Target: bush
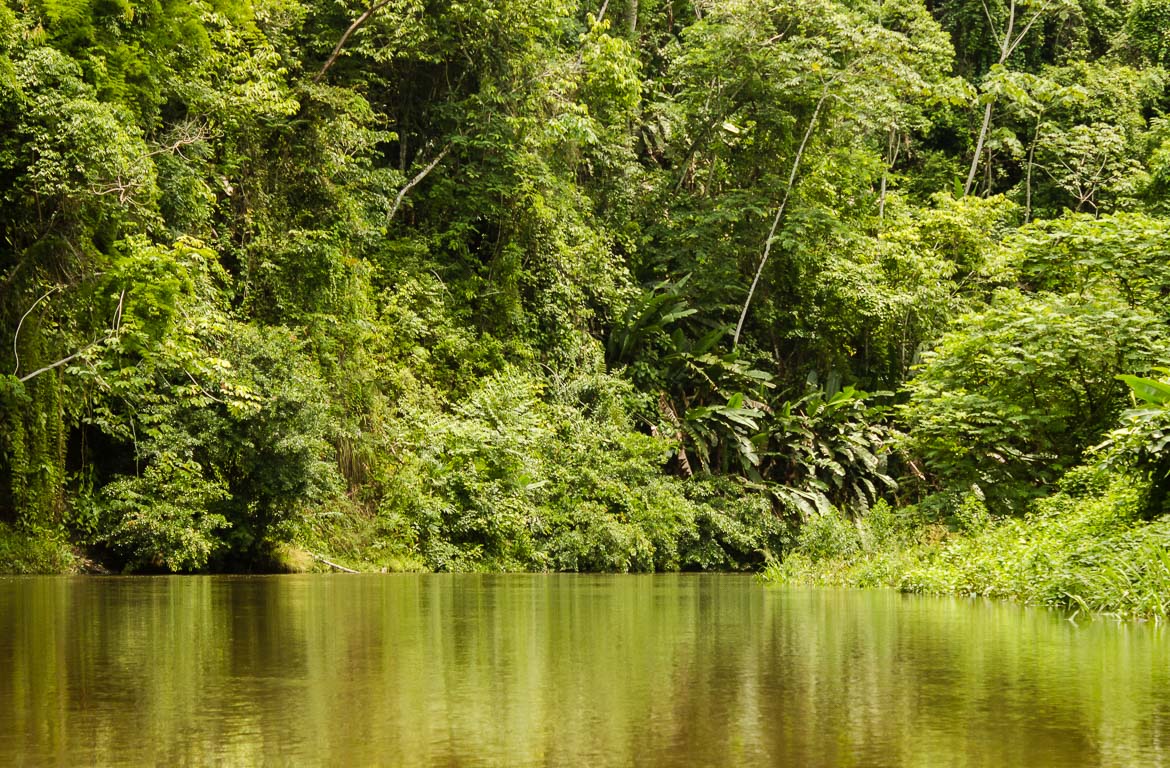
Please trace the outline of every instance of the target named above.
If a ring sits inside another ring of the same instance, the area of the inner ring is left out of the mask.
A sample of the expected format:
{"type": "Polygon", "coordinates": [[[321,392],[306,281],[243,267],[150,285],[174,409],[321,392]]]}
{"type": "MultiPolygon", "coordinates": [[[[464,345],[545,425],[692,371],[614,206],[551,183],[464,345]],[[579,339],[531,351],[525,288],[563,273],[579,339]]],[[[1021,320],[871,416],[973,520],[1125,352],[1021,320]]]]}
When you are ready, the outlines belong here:
{"type": "Polygon", "coordinates": [[[0,574],[54,574],[74,572],[78,567],[77,559],[61,536],[51,532],[41,531],[30,533],[23,530],[19,527],[11,527],[0,521],[0,574]]]}
{"type": "Polygon", "coordinates": [[[136,417],[135,474],[113,473],[97,500],[102,535],[95,539],[119,557],[122,567],[196,570],[220,558],[237,567],[263,566],[274,545],[296,537],[295,527],[305,511],[339,495],[340,486],[334,450],[328,441],[328,398],[315,366],[291,330],[230,323],[220,330],[218,355],[203,364],[216,366],[217,384],[201,384],[179,367],[163,367],[157,375],[191,383],[173,389],[170,398],[142,397],[136,417]]]}
{"type": "MultiPolygon", "coordinates": [[[[989,518],[974,493],[958,498],[953,519],[965,528],[898,524],[898,513],[875,506],[873,515],[859,523],[857,538],[828,519],[801,537],[796,551],[768,567],[765,577],[778,583],[894,587],[907,592],[993,597],[1066,609],[1108,613],[1124,617],[1170,617],[1170,517],[1146,523],[1139,516],[1144,488],[1123,475],[1112,475],[1103,487],[1100,469],[1079,468],[1061,483],[1067,489],[1035,502],[1032,512],[1022,517],[989,518]]],[[[911,510],[902,519],[909,519],[918,513],[911,510]]]]}
{"type": "Polygon", "coordinates": [[[917,376],[906,385],[912,399],[901,410],[909,431],[908,450],[924,459],[927,468],[944,490],[980,488],[989,506],[996,514],[1023,509],[1028,499],[1041,495],[1064,471],[1079,463],[1086,449],[1099,441],[1126,403],[1126,390],[1116,375],[1146,369],[1169,353],[1161,321],[1144,310],[1133,308],[1107,294],[1029,296],[1005,290],[988,310],[968,316],[926,356],[917,376]]]}
{"type": "Polygon", "coordinates": [[[661,473],[673,443],[632,430],[623,402],[630,392],[628,384],[603,372],[599,365],[551,387],[519,369],[509,368],[490,378],[446,414],[420,413],[408,434],[412,447],[386,485],[378,515],[386,532],[435,570],[490,570],[645,571],[719,567],[740,568],[762,562],[766,551],[776,550],[784,527],[771,513],[765,495],[749,495],[737,481],[684,481],[661,473]]]}
{"type": "Polygon", "coordinates": [[[140,476],[121,479],[108,484],[102,490],[104,514],[109,517],[108,532],[99,538],[122,556],[127,570],[146,568],[165,568],[171,571],[191,571],[203,568],[214,551],[223,545],[216,532],[230,526],[224,516],[211,511],[217,503],[230,497],[223,483],[205,476],[203,468],[193,460],[182,460],[172,454],[157,456],[140,476]]]}
{"type": "Polygon", "coordinates": [[[862,542],[857,527],[850,521],[837,513],[814,516],[804,524],[797,539],[797,545],[801,552],[814,562],[833,559],[848,559],[856,556],[862,552],[862,542]]]}

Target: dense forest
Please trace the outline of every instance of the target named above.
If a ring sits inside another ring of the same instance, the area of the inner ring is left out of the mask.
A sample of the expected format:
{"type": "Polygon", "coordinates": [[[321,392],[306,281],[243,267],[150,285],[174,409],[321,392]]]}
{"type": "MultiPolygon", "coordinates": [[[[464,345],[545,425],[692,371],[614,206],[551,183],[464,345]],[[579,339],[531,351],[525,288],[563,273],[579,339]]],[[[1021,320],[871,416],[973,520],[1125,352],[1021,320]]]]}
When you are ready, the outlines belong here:
{"type": "Polygon", "coordinates": [[[1109,608],[1089,595],[1170,581],[1170,523],[1163,520],[1170,480],[1170,284],[1170,0],[604,0],[374,0],[3,0],[0,24],[0,567],[11,570],[242,570],[309,567],[313,555],[361,569],[516,570],[744,569],[768,566],[773,577],[994,594],[1109,608]]]}

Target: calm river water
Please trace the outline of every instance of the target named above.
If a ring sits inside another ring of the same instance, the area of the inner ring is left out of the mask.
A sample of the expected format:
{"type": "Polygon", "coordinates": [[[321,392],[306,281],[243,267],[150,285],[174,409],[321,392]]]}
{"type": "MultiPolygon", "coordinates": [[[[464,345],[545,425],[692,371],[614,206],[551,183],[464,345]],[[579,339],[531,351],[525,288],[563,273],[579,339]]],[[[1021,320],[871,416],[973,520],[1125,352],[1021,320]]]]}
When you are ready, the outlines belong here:
{"type": "Polygon", "coordinates": [[[889,592],[803,591],[764,587],[745,575],[586,576],[512,575],[314,575],[273,577],[0,578],[0,765],[19,765],[786,766],[1157,766],[1170,764],[1170,634],[1156,627],[1099,621],[1078,626],[1048,611],[971,601],[907,597],[889,592]]]}

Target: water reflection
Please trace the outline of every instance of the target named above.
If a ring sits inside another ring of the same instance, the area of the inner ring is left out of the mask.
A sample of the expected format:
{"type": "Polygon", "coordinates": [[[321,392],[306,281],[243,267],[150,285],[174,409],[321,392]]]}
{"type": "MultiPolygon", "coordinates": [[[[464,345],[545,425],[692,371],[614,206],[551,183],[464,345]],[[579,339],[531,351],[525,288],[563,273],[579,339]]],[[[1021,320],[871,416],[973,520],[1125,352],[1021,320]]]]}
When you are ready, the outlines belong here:
{"type": "Polygon", "coordinates": [[[1162,765],[1170,761],[1170,636],[1154,627],[1103,622],[1077,626],[1049,612],[978,602],[914,598],[888,593],[769,590],[742,576],[401,576],[0,579],[0,763],[22,765],[141,764],[412,765],[748,765],[843,766],[1162,765]]]}

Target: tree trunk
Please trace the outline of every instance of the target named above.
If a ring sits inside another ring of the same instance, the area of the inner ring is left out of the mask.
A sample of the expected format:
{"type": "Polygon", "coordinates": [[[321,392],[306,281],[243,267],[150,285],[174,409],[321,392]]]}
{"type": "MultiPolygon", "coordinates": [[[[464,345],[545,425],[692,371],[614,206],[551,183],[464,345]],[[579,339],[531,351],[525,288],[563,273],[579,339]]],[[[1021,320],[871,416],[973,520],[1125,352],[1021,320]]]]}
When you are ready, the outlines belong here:
{"type": "Polygon", "coordinates": [[[381,0],[374,4],[351,24],[343,34],[328,58],[314,78],[314,82],[319,82],[336,61],[351,35],[371,18],[377,11],[389,4],[390,0],[381,0]]]}
{"type": "Polygon", "coordinates": [[[879,203],[879,221],[883,221],[887,190],[889,169],[896,163],[898,153],[897,128],[890,128],[888,144],[888,155],[883,172],[880,186],[879,203]]]}
{"type": "MultiPolygon", "coordinates": [[[[1000,41],[1000,53],[997,64],[1003,65],[1026,36],[1035,22],[1043,15],[1052,0],[1047,1],[1033,14],[1019,34],[1012,38],[1015,28],[1017,7],[1016,0],[1011,0],[1007,22],[1007,27],[1000,41]]],[[[981,153],[990,127],[993,101],[989,99],[984,116],[964,191],[964,195],[970,195],[981,157],[981,153]]],[[[984,10],[993,34],[995,33],[993,21],[985,4],[984,10]]]]}
{"type": "Polygon", "coordinates": [[[1031,222],[1032,202],[1032,181],[1034,166],[1034,157],[1036,146],[1038,142],[1042,114],[1037,116],[1037,121],[1031,144],[1029,148],[1026,172],[1026,190],[1025,223],[1031,222]]]}
{"type": "Polygon", "coordinates": [[[990,125],[992,113],[992,103],[989,101],[986,106],[982,124],[977,140],[972,163],[969,171],[964,189],[965,196],[970,194],[973,186],[984,144],[990,125]]]}
{"type": "Polygon", "coordinates": [[[829,95],[827,83],[825,89],[817,103],[794,159],[787,185],[771,226],[762,257],[751,284],[736,327],[733,339],[733,349],[737,346],[754,293],[769,257],[774,237],[795,183],[801,160],[809,140],[815,128],[821,110],[829,95]]]}

